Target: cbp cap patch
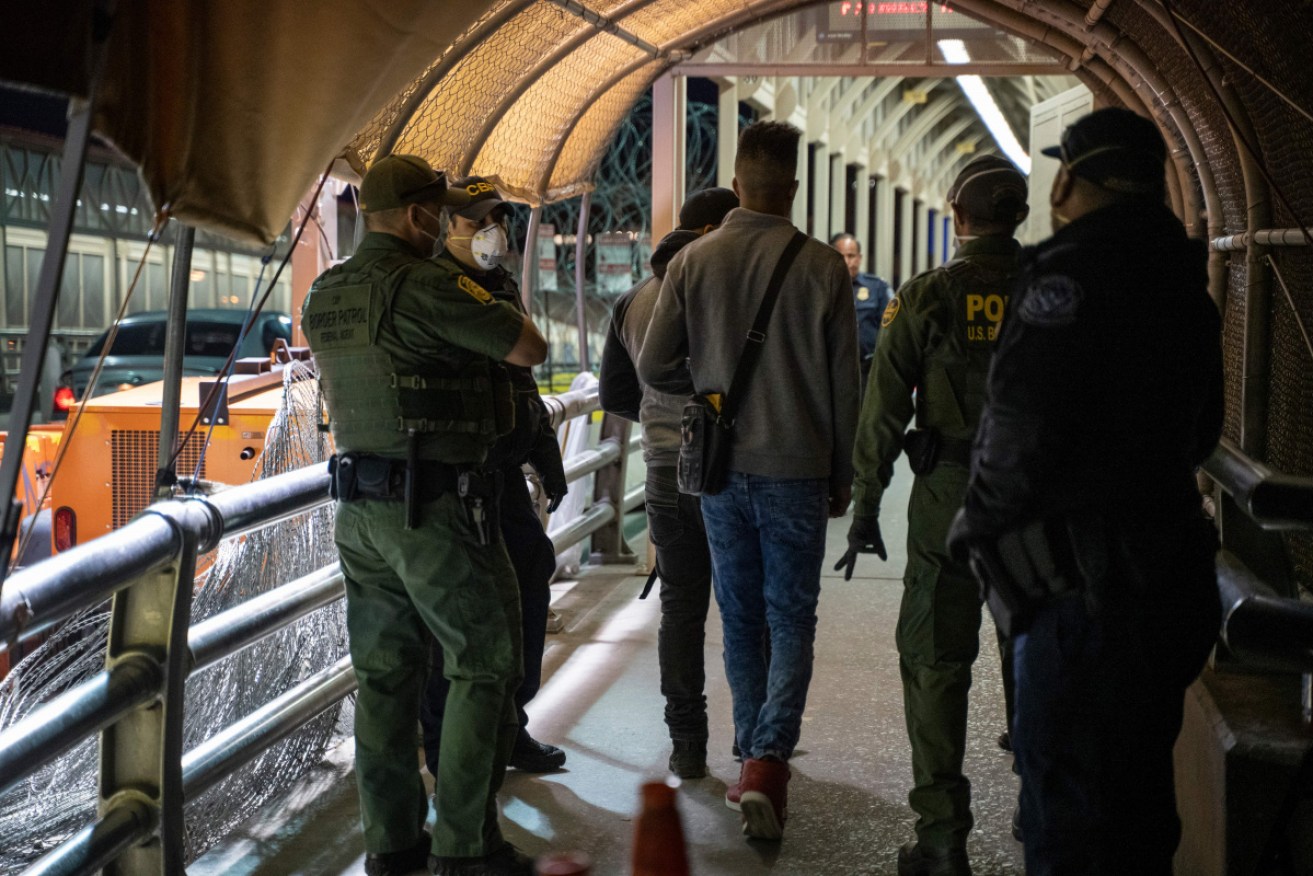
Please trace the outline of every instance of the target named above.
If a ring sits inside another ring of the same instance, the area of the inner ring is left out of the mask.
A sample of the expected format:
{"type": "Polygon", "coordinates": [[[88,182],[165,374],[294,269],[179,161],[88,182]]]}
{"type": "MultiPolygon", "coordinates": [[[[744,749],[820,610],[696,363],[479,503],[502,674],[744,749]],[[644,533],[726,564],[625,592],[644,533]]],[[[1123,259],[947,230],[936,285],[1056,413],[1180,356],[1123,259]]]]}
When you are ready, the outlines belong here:
{"type": "Polygon", "coordinates": [[[1078,309],[1085,295],[1079,284],[1069,277],[1062,275],[1046,275],[1031,283],[1027,289],[1019,310],[1019,316],[1024,322],[1039,327],[1060,327],[1070,325],[1075,321],[1078,309]]]}

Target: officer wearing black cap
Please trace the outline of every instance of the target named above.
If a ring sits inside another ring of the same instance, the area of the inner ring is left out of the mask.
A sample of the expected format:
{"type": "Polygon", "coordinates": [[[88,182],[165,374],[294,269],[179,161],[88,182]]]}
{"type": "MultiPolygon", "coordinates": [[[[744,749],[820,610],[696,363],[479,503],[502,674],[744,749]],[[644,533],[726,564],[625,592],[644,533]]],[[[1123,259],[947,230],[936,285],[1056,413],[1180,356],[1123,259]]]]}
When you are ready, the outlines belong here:
{"type": "Polygon", "coordinates": [[[970,445],[983,405],[986,374],[1004,317],[1021,247],[1012,235],[1027,215],[1027,180],[1012,163],[998,156],[980,156],[963,167],[948,192],[959,247],[952,261],[909,280],[887,306],[862,409],[854,453],[855,485],[849,549],[837,566],[850,579],[858,553],[874,553],[887,560],[878,520],[882,496],[891,479],[895,459],[905,450],[915,478],[908,509],[908,558],[896,637],[915,782],[908,801],[917,815],[916,842],[899,849],[899,876],[970,876],[965,844],[973,826],[969,780],[962,774],[972,665],[979,651],[980,591],[966,564],[948,557],[944,539],[966,488],[970,445]]]}
{"type": "Polygon", "coordinates": [[[544,360],[547,346],[532,322],[512,306],[499,302],[466,274],[428,258],[444,231],[442,208],[468,204],[469,197],[417,156],[392,155],[375,162],[360,184],[360,200],[367,232],[355,255],[317,278],[304,304],[302,325],[314,353],[337,453],[331,466],[336,507],[335,538],[345,579],[349,648],[358,684],[355,724],[355,760],[369,876],[401,876],[428,865],[439,874],[530,874],[533,864],[501,838],[495,798],[518,727],[513,698],[521,673],[519,599],[514,570],[495,529],[495,478],[483,468],[489,447],[511,427],[511,384],[496,377],[497,362],[529,367],[544,360]],[[430,635],[443,647],[452,690],[436,790],[436,822],[431,840],[423,828],[429,807],[414,756],[414,735],[427,668],[430,635]]]}
{"type": "Polygon", "coordinates": [[[1152,122],[1125,109],[1102,109],[1068,127],[1058,147],[1043,151],[1061,162],[1050,197],[1054,236],[1024,254],[1024,268],[992,367],[963,510],[954,522],[949,545],[956,555],[969,555],[996,617],[1015,633],[1017,698],[1013,740],[1022,775],[1021,816],[1027,874],[1169,874],[1180,833],[1174,798],[1172,747],[1181,725],[1184,689],[1198,675],[1221,622],[1214,568],[1215,531],[1200,511],[1194,472],[1218,442],[1223,413],[1219,315],[1207,293],[1206,251],[1165,205],[1165,143],[1152,122]]]}
{"type": "MultiPolygon", "coordinates": [[[[514,388],[515,420],[513,431],[500,437],[489,450],[485,466],[500,473],[502,488],[499,506],[499,528],[516,573],[520,595],[524,666],[524,678],[514,696],[520,725],[508,765],[525,772],[546,772],[562,768],[567,757],[561,748],[535,740],[528,732],[525,706],[539,691],[550,595],[549,582],[556,569],[555,549],[543,529],[520,466],[529,463],[535,468],[549,502],[548,511],[554,511],[567,491],[559,443],[530,368],[506,364],[505,369],[514,388]]],[[[437,262],[450,270],[465,273],[498,300],[524,313],[519,287],[512,275],[500,264],[508,249],[505,223],[507,206],[491,179],[473,176],[454,181],[453,186],[470,197],[467,205],[449,208],[450,228],[437,262]]],[[[444,660],[441,647],[434,645],[432,670],[421,711],[426,759],[431,774],[438,775],[444,717],[450,684],[443,671],[444,660]]]]}

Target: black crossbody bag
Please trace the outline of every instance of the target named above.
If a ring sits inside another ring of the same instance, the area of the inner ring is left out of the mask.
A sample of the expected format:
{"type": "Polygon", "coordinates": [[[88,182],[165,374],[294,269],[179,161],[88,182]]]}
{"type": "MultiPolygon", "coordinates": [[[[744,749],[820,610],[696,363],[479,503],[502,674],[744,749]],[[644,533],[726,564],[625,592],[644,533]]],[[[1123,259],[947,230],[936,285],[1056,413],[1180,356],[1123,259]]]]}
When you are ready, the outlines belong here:
{"type": "Polygon", "coordinates": [[[787,272],[807,238],[801,231],[796,232],[781,254],[746,339],[745,346],[735,369],[728,394],[698,393],[685,405],[681,421],[681,440],[677,478],[679,492],[692,495],[715,495],[725,486],[737,407],[760,356],[770,318],[787,272]]]}

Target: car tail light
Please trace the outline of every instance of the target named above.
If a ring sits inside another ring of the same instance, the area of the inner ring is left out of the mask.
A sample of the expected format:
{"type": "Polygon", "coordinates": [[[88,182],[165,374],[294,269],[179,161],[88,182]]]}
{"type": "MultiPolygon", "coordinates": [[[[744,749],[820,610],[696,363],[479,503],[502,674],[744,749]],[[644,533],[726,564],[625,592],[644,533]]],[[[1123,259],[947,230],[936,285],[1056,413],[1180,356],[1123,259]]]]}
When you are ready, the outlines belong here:
{"type": "Polygon", "coordinates": [[[54,548],[56,552],[66,551],[76,545],[77,541],[76,534],[76,514],[73,509],[67,506],[61,506],[55,510],[53,517],[53,528],[54,548]]]}
{"type": "Polygon", "coordinates": [[[70,386],[61,386],[56,389],[53,402],[54,410],[58,412],[67,413],[76,405],[76,399],[74,391],[70,386]]]}

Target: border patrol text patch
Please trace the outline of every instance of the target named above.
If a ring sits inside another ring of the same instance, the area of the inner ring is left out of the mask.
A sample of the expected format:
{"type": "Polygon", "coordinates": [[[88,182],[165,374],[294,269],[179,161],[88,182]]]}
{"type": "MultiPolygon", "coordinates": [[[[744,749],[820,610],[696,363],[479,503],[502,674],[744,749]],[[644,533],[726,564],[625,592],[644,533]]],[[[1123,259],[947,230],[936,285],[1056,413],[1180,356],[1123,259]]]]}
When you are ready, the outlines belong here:
{"type": "Polygon", "coordinates": [[[493,296],[481,286],[467,276],[462,274],[457,279],[457,283],[460,288],[482,303],[487,304],[494,302],[493,296]]]}
{"type": "Polygon", "coordinates": [[[1019,316],[1025,323],[1041,327],[1062,327],[1073,323],[1084,296],[1081,286],[1069,277],[1062,275],[1046,275],[1032,282],[1027,289],[1019,310],[1019,316]]]}
{"type": "Polygon", "coordinates": [[[899,312],[900,306],[899,298],[893,297],[889,302],[884,311],[881,321],[881,328],[886,327],[890,325],[899,312]]]}

